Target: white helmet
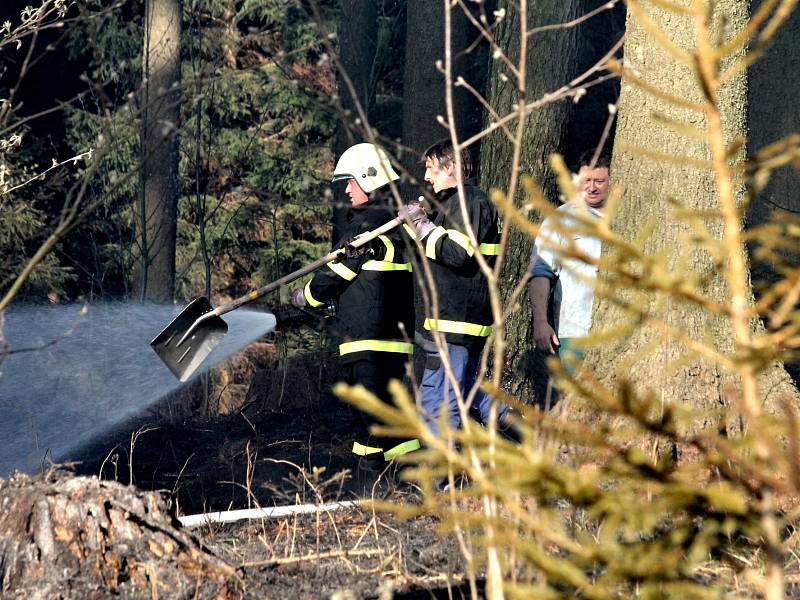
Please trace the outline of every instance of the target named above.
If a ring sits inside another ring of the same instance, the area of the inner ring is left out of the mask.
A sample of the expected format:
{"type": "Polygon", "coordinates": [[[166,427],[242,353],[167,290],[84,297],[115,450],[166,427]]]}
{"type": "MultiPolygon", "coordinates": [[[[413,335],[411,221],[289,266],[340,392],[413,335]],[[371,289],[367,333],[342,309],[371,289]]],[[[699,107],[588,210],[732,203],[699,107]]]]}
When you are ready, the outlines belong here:
{"type": "Polygon", "coordinates": [[[349,148],[340,157],[335,168],[332,181],[337,181],[350,178],[355,179],[359,186],[365,193],[369,193],[391,182],[399,179],[399,175],[394,171],[388,156],[383,150],[370,143],[360,143],[349,148]]]}

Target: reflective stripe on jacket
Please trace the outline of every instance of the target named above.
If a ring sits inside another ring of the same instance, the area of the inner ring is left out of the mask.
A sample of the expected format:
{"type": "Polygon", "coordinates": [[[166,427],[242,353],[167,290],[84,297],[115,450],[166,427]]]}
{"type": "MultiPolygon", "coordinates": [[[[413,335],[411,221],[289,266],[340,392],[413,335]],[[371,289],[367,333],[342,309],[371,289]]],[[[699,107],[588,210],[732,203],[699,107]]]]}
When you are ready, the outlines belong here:
{"type": "MultiPolygon", "coordinates": [[[[482,347],[491,332],[493,320],[491,310],[488,284],[475,258],[476,250],[467,233],[456,189],[452,188],[437,193],[437,204],[430,217],[436,228],[423,240],[422,245],[425,255],[430,261],[431,270],[438,294],[439,312],[435,316],[429,308],[423,325],[426,331],[442,331],[448,342],[476,349],[482,347]]],[[[497,209],[480,189],[470,184],[464,184],[468,220],[478,244],[477,250],[484,256],[491,268],[494,264],[500,247],[501,223],[497,209]]]]}
{"type": "MultiPolygon", "coordinates": [[[[399,228],[369,243],[374,254],[332,263],[318,271],[304,289],[304,294],[310,306],[318,306],[330,299],[339,299],[339,313],[331,320],[330,329],[339,344],[340,354],[344,361],[358,360],[365,357],[365,353],[378,352],[407,356],[413,353],[413,345],[406,342],[398,323],[402,323],[406,333],[413,332],[414,308],[412,269],[406,244],[399,228]]],[[[338,248],[357,235],[377,228],[393,218],[395,214],[388,200],[380,197],[350,209],[340,240],[333,247],[338,248]]]]}

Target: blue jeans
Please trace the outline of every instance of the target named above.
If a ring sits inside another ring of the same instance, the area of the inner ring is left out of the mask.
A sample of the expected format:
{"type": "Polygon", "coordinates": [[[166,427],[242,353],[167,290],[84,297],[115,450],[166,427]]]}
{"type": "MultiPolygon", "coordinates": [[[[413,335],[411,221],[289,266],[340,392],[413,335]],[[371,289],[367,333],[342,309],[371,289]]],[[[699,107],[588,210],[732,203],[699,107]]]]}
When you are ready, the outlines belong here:
{"type": "MultiPolygon", "coordinates": [[[[422,378],[421,393],[421,404],[427,424],[434,433],[439,434],[439,421],[442,411],[447,411],[450,427],[454,429],[460,428],[461,422],[456,393],[446,375],[439,353],[428,351],[425,370],[422,378]]],[[[477,351],[470,353],[466,347],[448,343],[447,348],[451,367],[463,398],[466,399],[478,376],[481,352],[477,351]]],[[[493,398],[478,388],[470,407],[470,412],[474,413],[484,425],[488,425],[493,398]]],[[[508,406],[502,403],[498,405],[497,417],[500,421],[509,410],[508,406]]]]}
{"type": "MultiPolygon", "coordinates": [[[[585,355],[585,351],[583,348],[576,345],[576,340],[580,340],[582,338],[560,338],[560,345],[558,353],[559,357],[563,359],[569,356],[578,363],[582,362],[585,355]]],[[[572,376],[575,374],[576,366],[566,361],[562,360],[562,364],[567,375],[572,376]]]]}

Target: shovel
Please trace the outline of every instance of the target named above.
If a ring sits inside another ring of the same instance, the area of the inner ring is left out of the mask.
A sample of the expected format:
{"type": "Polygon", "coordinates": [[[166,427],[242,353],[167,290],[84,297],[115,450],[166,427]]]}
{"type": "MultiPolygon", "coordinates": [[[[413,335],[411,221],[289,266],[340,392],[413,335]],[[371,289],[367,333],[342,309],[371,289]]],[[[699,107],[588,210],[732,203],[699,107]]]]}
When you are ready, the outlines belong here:
{"type": "MultiPolygon", "coordinates": [[[[180,381],[187,381],[221,340],[228,330],[228,326],[221,316],[243,305],[258,299],[275,290],[341,257],[345,252],[344,247],[331,252],[315,261],[279,279],[230,302],[214,309],[207,298],[201,297],[194,300],[168,325],[151,341],[150,345],[159,357],[180,381]]],[[[376,229],[357,236],[349,245],[353,248],[357,248],[390,231],[403,222],[400,218],[395,218],[376,229]]]]}

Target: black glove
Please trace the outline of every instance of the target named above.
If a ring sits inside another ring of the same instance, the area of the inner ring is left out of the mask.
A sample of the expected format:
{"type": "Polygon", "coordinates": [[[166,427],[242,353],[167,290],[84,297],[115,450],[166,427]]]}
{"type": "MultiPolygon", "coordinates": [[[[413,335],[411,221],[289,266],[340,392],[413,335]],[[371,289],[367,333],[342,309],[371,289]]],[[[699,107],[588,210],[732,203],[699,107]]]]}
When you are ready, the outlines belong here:
{"type": "Polygon", "coordinates": [[[358,247],[351,246],[355,238],[353,238],[345,243],[343,247],[344,253],[339,255],[336,262],[346,259],[359,259],[364,256],[369,257],[374,256],[375,252],[369,243],[358,247]]]}
{"type": "Polygon", "coordinates": [[[318,311],[323,318],[331,318],[336,316],[338,312],[338,300],[329,299],[324,305],[324,306],[319,308],[318,311]]]}

